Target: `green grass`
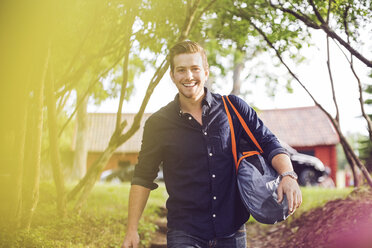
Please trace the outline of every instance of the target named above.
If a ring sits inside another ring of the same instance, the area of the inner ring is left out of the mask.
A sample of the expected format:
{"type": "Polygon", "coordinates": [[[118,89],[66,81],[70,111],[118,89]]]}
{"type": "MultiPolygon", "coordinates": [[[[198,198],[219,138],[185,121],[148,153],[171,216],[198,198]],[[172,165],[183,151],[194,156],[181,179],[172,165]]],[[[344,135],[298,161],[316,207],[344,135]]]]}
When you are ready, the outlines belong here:
{"type": "MultiPolygon", "coordinates": [[[[20,232],[16,234],[8,234],[4,232],[0,232],[0,247],[31,247],[75,248],[86,247],[92,248],[105,247],[120,247],[125,235],[130,184],[97,184],[90,196],[80,215],[73,212],[73,205],[69,203],[68,210],[68,217],[64,219],[58,218],[56,214],[55,197],[55,190],[52,183],[42,183],[40,190],[40,198],[38,206],[35,213],[30,233],[20,232]]],[[[164,184],[159,184],[159,188],[151,192],[149,200],[139,225],[139,231],[141,238],[141,242],[143,247],[149,244],[150,236],[155,230],[154,220],[158,218],[157,211],[159,206],[164,206],[167,196],[164,184]]],[[[328,201],[338,198],[344,198],[350,193],[352,189],[333,189],[311,188],[302,188],[303,196],[303,203],[300,209],[296,211],[295,217],[308,210],[324,204],[328,201]]]]}
{"type": "MultiPolygon", "coordinates": [[[[13,234],[6,233],[4,230],[0,230],[0,247],[28,248],[35,247],[56,248],[60,247],[77,248],[120,247],[125,235],[128,205],[128,199],[130,187],[130,183],[118,184],[107,184],[97,183],[82,210],[80,215],[74,212],[72,202],[68,206],[68,217],[64,219],[59,219],[56,213],[55,190],[53,183],[49,183],[43,182],[40,188],[40,199],[36,210],[34,216],[31,228],[29,233],[24,232],[20,232],[13,234]]],[[[151,234],[156,230],[156,226],[152,223],[158,218],[158,206],[163,206],[167,197],[164,185],[159,183],[159,188],[151,192],[149,200],[140,222],[139,227],[139,231],[141,238],[141,243],[143,247],[149,244],[151,234]]],[[[68,188],[72,188],[71,184],[68,188]]]]}
{"type": "Polygon", "coordinates": [[[303,187],[301,189],[303,196],[303,201],[301,207],[297,210],[298,214],[300,214],[309,210],[313,208],[318,207],[323,205],[327,202],[333,200],[341,198],[345,198],[349,193],[351,193],[354,188],[345,188],[341,189],[333,188],[335,189],[330,189],[315,187],[303,187]]]}

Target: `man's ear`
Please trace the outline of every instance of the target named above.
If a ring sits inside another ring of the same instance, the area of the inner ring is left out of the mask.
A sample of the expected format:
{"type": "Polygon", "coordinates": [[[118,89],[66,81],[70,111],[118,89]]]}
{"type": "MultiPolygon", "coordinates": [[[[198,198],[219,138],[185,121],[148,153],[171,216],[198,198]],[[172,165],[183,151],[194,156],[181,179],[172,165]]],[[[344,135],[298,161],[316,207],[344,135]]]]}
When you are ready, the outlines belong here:
{"type": "Polygon", "coordinates": [[[207,69],[206,71],[205,69],[205,73],[206,81],[209,77],[209,69],[207,69]]]}
{"type": "Polygon", "coordinates": [[[170,76],[173,82],[174,82],[174,79],[172,70],[170,68],[169,74],[170,72],[170,76]]]}

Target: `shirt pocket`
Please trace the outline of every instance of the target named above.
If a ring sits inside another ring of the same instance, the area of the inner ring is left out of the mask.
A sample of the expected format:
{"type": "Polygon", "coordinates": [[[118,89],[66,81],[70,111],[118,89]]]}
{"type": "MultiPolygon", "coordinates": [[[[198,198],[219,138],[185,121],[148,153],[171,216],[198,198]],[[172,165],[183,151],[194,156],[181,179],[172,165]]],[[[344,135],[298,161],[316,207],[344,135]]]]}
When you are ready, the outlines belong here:
{"type": "Polygon", "coordinates": [[[231,136],[230,127],[227,123],[227,125],[223,125],[223,126],[219,128],[220,138],[221,145],[222,149],[222,151],[230,151],[231,153],[231,136]]]}
{"type": "Polygon", "coordinates": [[[231,140],[230,128],[228,123],[221,123],[221,124],[217,126],[217,127],[210,131],[210,139],[213,146],[214,153],[220,153],[231,152],[231,140]]]}

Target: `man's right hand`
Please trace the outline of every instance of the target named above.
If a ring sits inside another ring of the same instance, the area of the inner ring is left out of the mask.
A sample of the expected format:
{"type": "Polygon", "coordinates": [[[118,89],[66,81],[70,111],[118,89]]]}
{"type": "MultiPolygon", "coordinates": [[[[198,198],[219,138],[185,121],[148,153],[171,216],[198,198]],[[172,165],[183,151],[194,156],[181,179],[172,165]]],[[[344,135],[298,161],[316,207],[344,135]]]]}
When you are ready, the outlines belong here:
{"type": "Polygon", "coordinates": [[[139,185],[132,185],[130,191],[128,210],[127,232],[122,245],[121,248],[138,248],[140,241],[138,231],[138,224],[142,213],[145,207],[148,198],[150,193],[150,189],[144,187],[139,185]]]}
{"type": "Polygon", "coordinates": [[[140,238],[139,240],[139,235],[137,231],[132,231],[134,232],[128,232],[125,237],[122,245],[121,248],[138,248],[139,246],[140,238]]]}

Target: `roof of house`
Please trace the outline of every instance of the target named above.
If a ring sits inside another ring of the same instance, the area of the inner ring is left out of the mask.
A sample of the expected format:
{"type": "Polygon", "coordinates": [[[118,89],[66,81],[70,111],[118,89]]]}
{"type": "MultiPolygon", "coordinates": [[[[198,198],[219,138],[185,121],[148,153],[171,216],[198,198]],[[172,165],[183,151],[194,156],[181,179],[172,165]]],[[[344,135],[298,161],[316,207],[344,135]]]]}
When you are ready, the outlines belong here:
{"type": "Polygon", "coordinates": [[[338,143],[339,141],[338,135],[328,117],[316,106],[311,106],[309,107],[305,107],[282,109],[265,110],[257,112],[259,116],[268,128],[281,140],[293,147],[307,147],[323,145],[333,145],[338,143]]]}
{"type": "MultiPolygon", "coordinates": [[[[116,113],[88,113],[88,129],[87,133],[88,145],[88,151],[93,152],[102,152],[107,147],[111,137],[115,129],[116,121],[116,113]]],[[[140,149],[142,139],[144,123],[152,113],[144,113],[140,126],[139,130],[126,142],[116,149],[116,152],[121,152],[125,153],[138,152],[140,149]]],[[[133,122],[135,114],[122,114],[122,121],[127,119],[127,125],[122,132],[125,133],[131,126],[133,122]]],[[[74,145],[75,143],[76,135],[74,135],[72,150],[76,149],[74,145]]]]}
{"type": "MultiPolygon", "coordinates": [[[[281,140],[293,147],[305,147],[323,145],[333,145],[339,142],[338,136],[335,130],[325,114],[317,106],[306,107],[285,109],[263,110],[258,112],[258,115],[274,134],[281,140]]],[[[102,152],[107,146],[116,124],[116,113],[88,113],[88,150],[91,152],[102,152]]],[[[117,149],[116,152],[139,152],[142,139],[144,123],[152,113],[144,113],[139,130],[126,142],[117,149]]],[[[133,122],[135,114],[123,114],[121,118],[127,120],[128,124],[124,130],[124,132],[128,130],[133,122]]]]}

